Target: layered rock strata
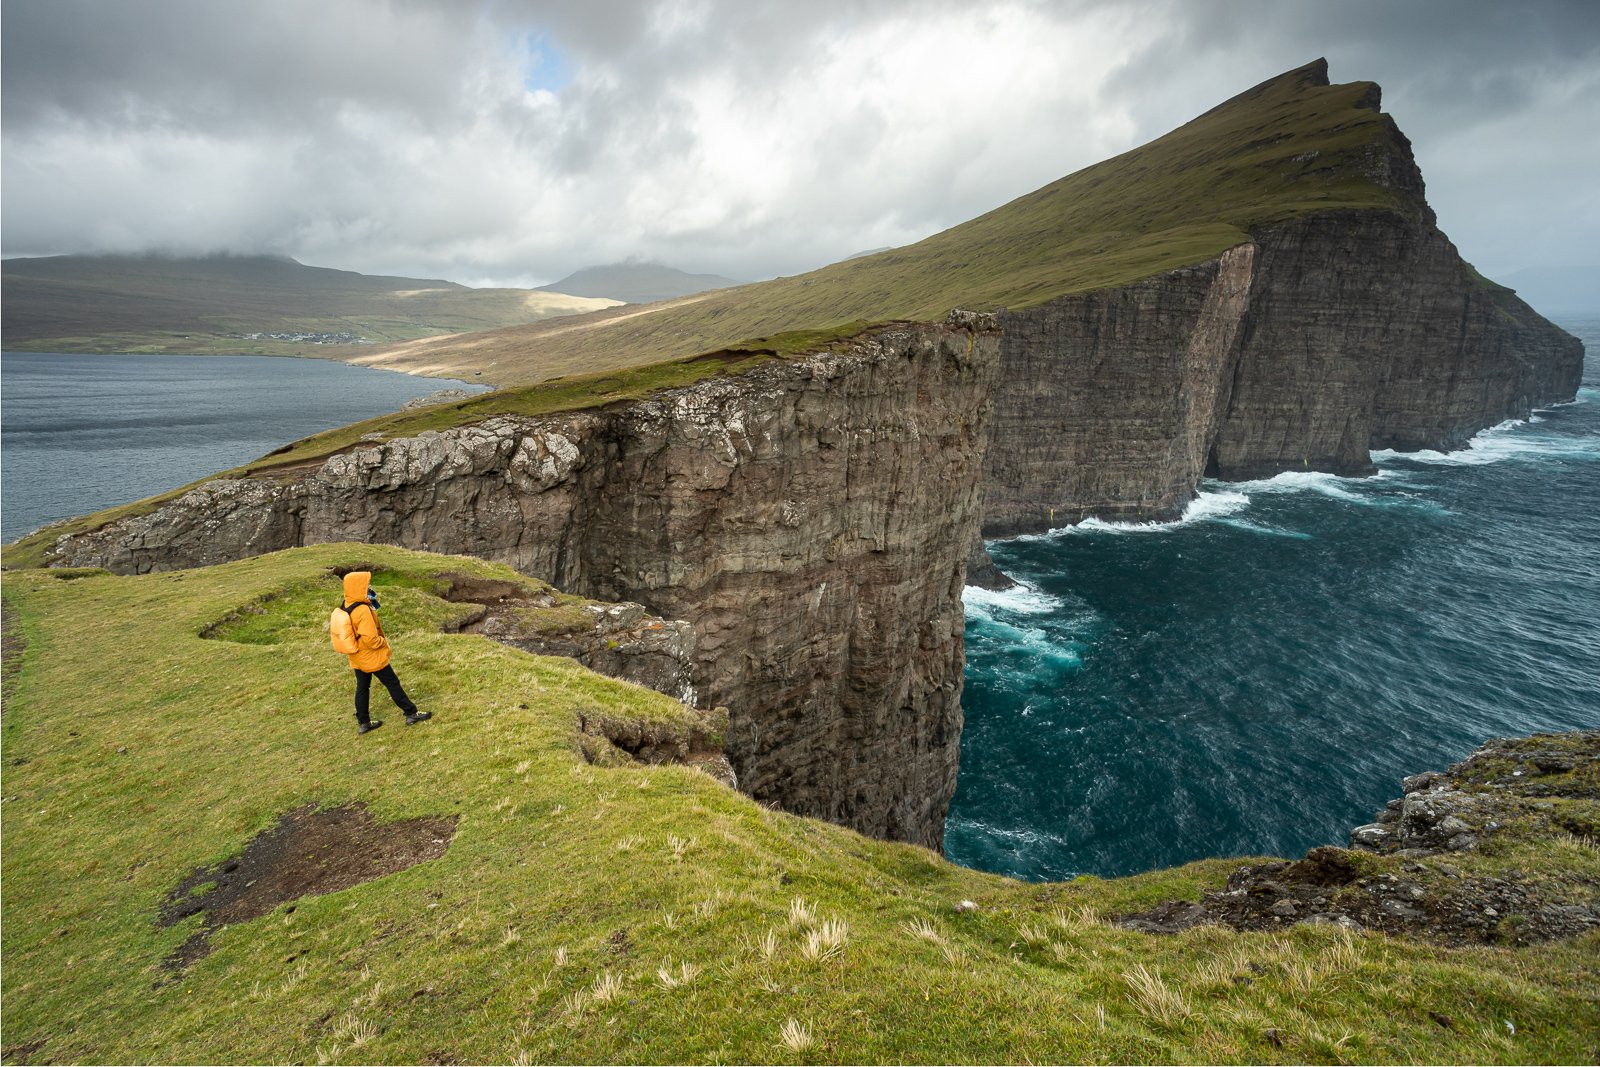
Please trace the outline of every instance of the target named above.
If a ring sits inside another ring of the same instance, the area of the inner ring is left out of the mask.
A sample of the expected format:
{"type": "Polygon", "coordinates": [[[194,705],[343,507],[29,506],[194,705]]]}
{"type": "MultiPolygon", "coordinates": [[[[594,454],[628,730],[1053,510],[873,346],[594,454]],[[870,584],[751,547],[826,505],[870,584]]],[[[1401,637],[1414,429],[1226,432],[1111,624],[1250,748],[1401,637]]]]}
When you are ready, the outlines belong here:
{"type": "Polygon", "coordinates": [[[999,339],[993,317],[957,314],[945,325],[895,325],[873,331],[834,351],[764,365],[737,378],[716,379],[617,408],[536,418],[501,417],[475,425],[355,448],[287,481],[256,479],[211,482],[154,511],[57,544],[54,563],[141,572],[206,565],[296,545],[357,540],[468,554],[504,562],[568,591],[603,600],[632,600],[663,618],[691,620],[695,630],[693,687],[700,704],[731,709],[725,747],[741,788],[758,798],[885,837],[939,847],[957,769],[963,662],[962,590],[968,550],[978,530],[980,464],[986,450],[999,339]]]}

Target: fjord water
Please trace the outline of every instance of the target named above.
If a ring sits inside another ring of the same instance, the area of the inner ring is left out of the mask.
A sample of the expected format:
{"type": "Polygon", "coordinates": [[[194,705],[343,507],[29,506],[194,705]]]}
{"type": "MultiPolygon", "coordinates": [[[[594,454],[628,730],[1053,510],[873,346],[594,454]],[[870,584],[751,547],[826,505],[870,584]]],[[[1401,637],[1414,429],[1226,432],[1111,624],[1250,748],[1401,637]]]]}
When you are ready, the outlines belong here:
{"type": "Polygon", "coordinates": [[[1590,352],[1579,400],[1485,432],[1454,453],[1374,454],[1380,475],[1362,480],[1299,473],[1248,483],[1207,483],[1181,522],[1142,526],[1095,524],[990,545],[995,562],[1026,585],[1005,593],[966,590],[967,666],[960,776],[947,827],[946,854],[964,865],[1033,879],[1120,875],[1215,856],[1300,854],[1316,844],[1338,844],[1399,792],[1400,778],[1458,760],[1486,738],[1600,725],[1600,359],[1599,319],[1563,321],[1590,352]]]}
{"type": "Polygon", "coordinates": [[[247,356],[96,355],[6,352],[0,360],[0,444],[4,472],[0,483],[0,534],[7,542],[49,521],[76,516],[166,491],[258,457],[297,438],[396,410],[409,400],[447,388],[482,389],[478,386],[314,359],[247,356]]]}

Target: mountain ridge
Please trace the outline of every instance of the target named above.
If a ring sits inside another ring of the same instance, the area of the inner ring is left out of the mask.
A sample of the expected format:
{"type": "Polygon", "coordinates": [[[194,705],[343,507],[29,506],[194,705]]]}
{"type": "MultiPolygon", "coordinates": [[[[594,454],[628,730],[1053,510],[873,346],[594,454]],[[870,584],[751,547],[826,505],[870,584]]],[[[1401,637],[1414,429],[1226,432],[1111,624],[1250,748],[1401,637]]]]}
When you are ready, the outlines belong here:
{"type": "Polygon", "coordinates": [[[542,286],[541,290],[577,296],[604,298],[640,304],[673,299],[712,290],[737,286],[739,282],[719,275],[689,273],[660,263],[629,261],[582,268],[555,282],[542,286]]]}

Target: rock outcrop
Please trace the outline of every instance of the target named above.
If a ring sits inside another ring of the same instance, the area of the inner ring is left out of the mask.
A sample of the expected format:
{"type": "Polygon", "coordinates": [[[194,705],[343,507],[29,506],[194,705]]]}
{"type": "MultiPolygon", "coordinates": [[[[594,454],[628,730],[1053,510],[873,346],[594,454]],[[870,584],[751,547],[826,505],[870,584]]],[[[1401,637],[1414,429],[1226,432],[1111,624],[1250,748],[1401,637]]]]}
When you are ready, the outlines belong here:
{"type": "Polygon", "coordinates": [[[570,658],[598,673],[653,689],[693,707],[697,704],[693,682],[694,627],[685,620],[668,620],[649,615],[642,605],[630,602],[565,604],[560,601],[573,599],[547,589],[530,589],[516,583],[453,573],[438,576],[449,583],[442,598],[472,606],[470,613],[449,625],[450,632],[475,633],[533,654],[570,658]]]}
{"type": "Polygon", "coordinates": [[[358,447],[297,475],[211,482],[152,512],[58,543],[54,562],[130,573],[200,566],[298,545],[357,540],[474,555],[503,562],[573,593],[609,601],[635,601],[662,618],[690,620],[694,629],[694,696],[701,706],[730,708],[725,748],[741,789],[758,798],[881,836],[939,847],[957,770],[964,657],[961,597],[968,551],[978,531],[980,463],[987,447],[999,335],[992,317],[957,314],[945,325],[897,325],[872,330],[837,350],[766,364],[735,378],[719,378],[618,407],[543,417],[512,417],[358,447]]]}
{"type": "Polygon", "coordinates": [[[1600,928],[1600,736],[1598,730],[1488,741],[1459,764],[1404,779],[1405,796],[1389,804],[1376,822],[1351,832],[1352,848],[1318,847],[1299,860],[1246,864],[1230,873],[1225,889],[1208,893],[1199,901],[1170,901],[1118,921],[1122,926],[1151,933],[1172,933],[1208,922],[1244,930],[1274,929],[1300,922],[1325,923],[1353,930],[1373,929],[1452,944],[1524,944],[1579,935],[1600,928]],[[1560,866],[1555,877],[1538,870],[1542,862],[1560,866]],[[1501,859],[1479,857],[1491,841],[1501,859]]]}

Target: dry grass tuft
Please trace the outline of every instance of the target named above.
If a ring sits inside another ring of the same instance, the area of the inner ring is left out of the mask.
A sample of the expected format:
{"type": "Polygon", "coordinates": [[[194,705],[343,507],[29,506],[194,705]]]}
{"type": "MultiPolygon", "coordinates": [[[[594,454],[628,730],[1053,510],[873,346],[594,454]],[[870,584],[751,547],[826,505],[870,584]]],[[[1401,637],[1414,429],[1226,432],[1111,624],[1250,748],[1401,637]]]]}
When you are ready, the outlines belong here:
{"type": "Polygon", "coordinates": [[[1595,852],[1600,852],[1600,839],[1590,836],[1559,828],[1552,833],[1552,838],[1557,844],[1566,846],[1574,849],[1595,852]]]}
{"type": "Polygon", "coordinates": [[[1181,993],[1168,986],[1159,974],[1148,970],[1142,965],[1137,965],[1123,976],[1130,990],[1130,998],[1139,1011],[1153,1022],[1166,1027],[1176,1027],[1193,1016],[1193,1011],[1181,993]]]}
{"type": "Polygon", "coordinates": [[[684,960],[675,974],[671,969],[669,964],[658,969],[657,978],[662,987],[666,989],[672,989],[690,984],[701,972],[701,967],[684,960]]]}
{"type": "Polygon", "coordinates": [[[803,898],[797,897],[791,900],[789,910],[789,925],[797,929],[805,929],[815,925],[816,921],[816,914],[815,905],[808,902],[803,898]]]}
{"type": "Polygon", "coordinates": [[[943,945],[946,939],[932,922],[925,918],[918,917],[903,924],[904,928],[911,937],[937,945],[943,945]]]}
{"type": "Polygon", "coordinates": [[[561,1000],[561,1011],[571,1021],[582,1015],[589,1003],[590,997],[588,990],[578,989],[563,996],[561,1000]]]}
{"type": "Polygon", "coordinates": [[[1057,908],[1052,911],[1051,922],[1061,930],[1071,933],[1080,933],[1091,929],[1101,924],[1101,919],[1098,910],[1088,905],[1080,905],[1069,908],[1057,908]]]}
{"type": "Polygon", "coordinates": [[[335,1028],[335,1036],[353,1047],[359,1047],[369,1042],[378,1036],[379,1030],[376,1024],[351,1012],[342,1017],[335,1028]]]}
{"type": "Polygon", "coordinates": [[[608,1004],[622,991],[622,982],[619,977],[607,971],[597,978],[591,987],[589,993],[590,1000],[596,1004],[608,1004]]]}
{"type": "Polygon", "coordinates": [[[1051,939],[1048,932],[1039,926],[1031,922],[1025,922],[1018,929],[1018,936],[1026,943],[1030,945],[1043,945],[1051,939]]]}
{"type": "Polygon", "coordinates": [[[805,941],[801,947],[801,956],[809,961],[818,962],[839,958],[848,939],[848,926],[842,920],[830,919],[807,932],[805,941]]]}
{"type": "Polygon", "coordinates": [[[801,1052],[811,1047],[815,1042],[809,1025],[801,1023],[791,1017],[781,1026],[779,1034],[779,1042],[780,1046],[793,1052],[801,1052]]]}

